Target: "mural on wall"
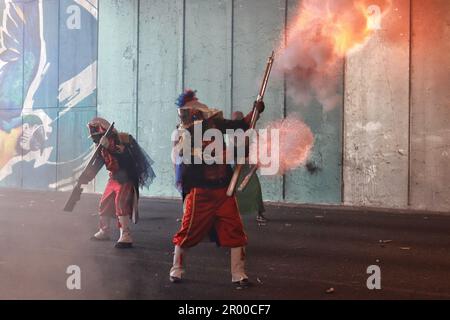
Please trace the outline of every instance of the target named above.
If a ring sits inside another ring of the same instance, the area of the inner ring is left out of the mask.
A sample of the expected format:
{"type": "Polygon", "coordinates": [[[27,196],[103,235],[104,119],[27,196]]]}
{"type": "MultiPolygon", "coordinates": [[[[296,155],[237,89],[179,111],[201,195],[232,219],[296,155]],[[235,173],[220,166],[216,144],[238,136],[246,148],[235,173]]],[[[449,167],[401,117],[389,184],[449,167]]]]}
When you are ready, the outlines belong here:
{"type": "MultiPolygon", "coordinates": [[[[97,18],[97,0],[1,0],[0,5],[0,175],[0,184],[10,186],[21,187],[28,176],[33,175],[38,179],[40,175],[48,177],[36,185],[36,187],[53,189],[62,184],[57,181],[64,181],[73,176],[73,171],[81,165],[85,156],[89,153],[89,146],[81,155],[59,164],[56,145],[58,140],[58,124],[68,114],[81,107],[96,107],[96,80],[97,58],[96,40],[97,18]],[[55,167],[69,163],[73,170],[65,170],[66,176],[56,173],[62,172],[55,167]]],[[[83,138],[75,136],[71,139],[83,138]]]]}

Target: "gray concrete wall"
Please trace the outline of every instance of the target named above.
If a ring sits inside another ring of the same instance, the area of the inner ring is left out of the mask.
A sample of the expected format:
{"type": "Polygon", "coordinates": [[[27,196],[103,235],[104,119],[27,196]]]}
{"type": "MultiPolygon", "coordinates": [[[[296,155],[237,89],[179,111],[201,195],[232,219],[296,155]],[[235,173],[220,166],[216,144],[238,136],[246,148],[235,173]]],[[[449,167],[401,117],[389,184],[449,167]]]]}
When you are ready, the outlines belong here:
{"type": "MultiPolygon", "coordinates": [[[[314,175],[302,167],[280,177],[262,178],[265,200],[305,203],[342,203],[347,205],[442,210],[450,209],[450,196],[448,160],[449,154],[449,75],[449,2],[436,0],[427,1],[393,0],[391,10],[366,46],[346,58],[342,76],[344,105],[325,113],[317,102],[301,107],[284,94],[289,85],[278,79],[272,79],[265,99],[268,107],[261,120],[261,125],[289,114],[299,114],[315,133],[315,146],[310,159],[319,169],[314,175]]],[[[234,0],[104,1],[100,1],[99,114],[118,119],[118,126],[136,134],[140,142],[153,156],[158,179],[146,194],[153,196],[177,196],[173,183],[173,170],[170,160],[170,135],[177,120],[174,100],[183,87],[197,89],[201,100],[210,105],[222,109],[227,117],[235,110],[249,111],[255,97],[268,53],[279,43],[300,1],[288,0],[234,0]]]]}
{"type": "Polygon", "coordinates": [[[450,54],[450,1],[442,0],[416,1],[412,5],[413,33],[412,43],[411,106],[411,177],[410,200],[412,207],[448,211],[450,207],[450,54]]]}
{"type": "Polygon", "coordinates": [[[409,0],[395,0],[393,6],[399,10],[392,10],[383,20],[381,30],[377,30],[364,48],[348,56],[345,69],[344,140],[344,203],[348,205],[394,207],[406,207],[408,199],[409,151],[408,143],[409,121],[409,75],[410,39],[409,31],[410,19],[409,0]],[[396,28],[397,37],[392,38],[392,28],[396,28]]]}
{"type": "MultiPolygon", "coordinates": [[[[97,112],[98,116],[103,117],[115,122],[115,127],[122,131],[128,132],[136,136],[137,130],[136,122],[138,109],[137,105],[138,45],[138,0],[117,0],[110,2],[115,5],[103,5],[99,12],[99,19],[102,19],[102,24],[99,24],[99,56],[102,60],[98,68],[98,87],[103,89],[98,91],[98,101],[97,112]],[[113,20],[103,17],[116,17],[113,20]]],[[[96,180],[96,190],[101,192],[108,178],[107,172],[103,170],[96,180]]]]}
{"type": "Polygon", "coordinates": [[[345,91],[344,202],[350,205],[396,207],[445,211],[450,209],[449,163],[450,143],[450,91],[448,87],[450,83],[450,2],[434,0],[428,1],[416,1],[396,0],[393,7],[399,8],[386,17],[383,27],[362,51],[348,57],[345,76],[345,91]]]}
{"type": "Polygon", "coordinates": [[[158,0],[149,1],[140,1],[139,29],[141,35],[139,39],[139,64],[138,89],[139,97],[137,126],[138,130],[138,141],[151,155],[155,162],[154,167],[157,177],[150,189],[145,192],[155,196],[166,196],[173,197],[179,195],[173,186],[173,167],[170,161],[170,155],[171,149],[170,136],[177,122],[177,114],[174,104],[175,98],[182,89],[183,77],[183,0],[162,1],[158,0]]]}

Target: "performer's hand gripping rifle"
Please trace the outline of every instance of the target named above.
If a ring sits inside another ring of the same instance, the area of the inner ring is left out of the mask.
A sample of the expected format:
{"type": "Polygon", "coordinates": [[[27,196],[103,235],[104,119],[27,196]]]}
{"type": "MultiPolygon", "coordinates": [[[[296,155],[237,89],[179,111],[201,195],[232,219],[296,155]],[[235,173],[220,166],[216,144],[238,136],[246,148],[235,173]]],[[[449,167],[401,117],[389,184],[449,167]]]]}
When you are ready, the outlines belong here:
{"type": "MultiPolygon", "coordinates": [[[[263,101],[264,96],[272,68],[274,60],[274,50],[268,60],[264,76],[259,92],[256,102],[260,102],[263,101]]],[[[235,192],[236,188],[242,169],[242,164],[236,164],[233,175],[228,188],[227,193],[228,196],[232,196],[235,192]]],[[[259,112],[255,105],[253,109],[253,112],[249,129],[254,129],[257,121],[259,117],[259,112]]]]}
{"type": "MultiPolygon", "coordinates": [[[[103,166],[103,162],[99,163],[99,159],[98,159],[101,148],[104,146],[99,142],[87,165],[78,179],[77,183],[72,192],[69,199],[64,207],[64,211],[68,212],[72,212],[76,204],[80,200],[83,190],[82,185],[89,183],[95,176],[101,168],[103,166]]],[[[114,127],[114,121],[109,127],[103,136],[107,138],[112,131],[114,127]]]]}

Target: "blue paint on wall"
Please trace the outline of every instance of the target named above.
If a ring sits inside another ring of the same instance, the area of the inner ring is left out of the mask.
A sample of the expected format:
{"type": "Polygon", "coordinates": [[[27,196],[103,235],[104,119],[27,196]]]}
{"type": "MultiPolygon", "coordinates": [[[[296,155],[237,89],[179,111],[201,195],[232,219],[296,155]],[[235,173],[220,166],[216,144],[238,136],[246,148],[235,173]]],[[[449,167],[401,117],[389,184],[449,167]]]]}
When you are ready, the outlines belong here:
{"type": "Polygon", "coordinates": [[[86,120],[96,114],[97,9],[91,2],[77,2],[73,0],[6,0],[0,3],[0,22],[3,27],[0,60],[0,185],[5,186],[44,189],[53,189],[73,180],[74,175],[84,160],[81,156],[89,151],[90,142],[85,131],[86,120]],[[89,107],[84,117],[71,118],[71,108],[89,107]],[[73,130],[69,131],[68,121],[76,121],[73,125],[84,132],[76,135],[73,130]]]}

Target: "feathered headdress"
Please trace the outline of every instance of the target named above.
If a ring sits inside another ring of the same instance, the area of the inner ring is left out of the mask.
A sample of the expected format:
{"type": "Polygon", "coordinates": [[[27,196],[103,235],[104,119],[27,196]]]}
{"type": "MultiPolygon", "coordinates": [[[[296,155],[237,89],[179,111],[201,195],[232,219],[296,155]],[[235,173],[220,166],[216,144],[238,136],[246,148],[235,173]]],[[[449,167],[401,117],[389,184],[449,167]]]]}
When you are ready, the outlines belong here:
{"type": "Polygon", "coordinates": [[[184,92],[185,93],[180,94],[175,104],[179,107],[178,108],[184,107],[188,102],[194,101],[198,101],[198,99],[196,96],[196,91],[189,89],[184,92]]]}

